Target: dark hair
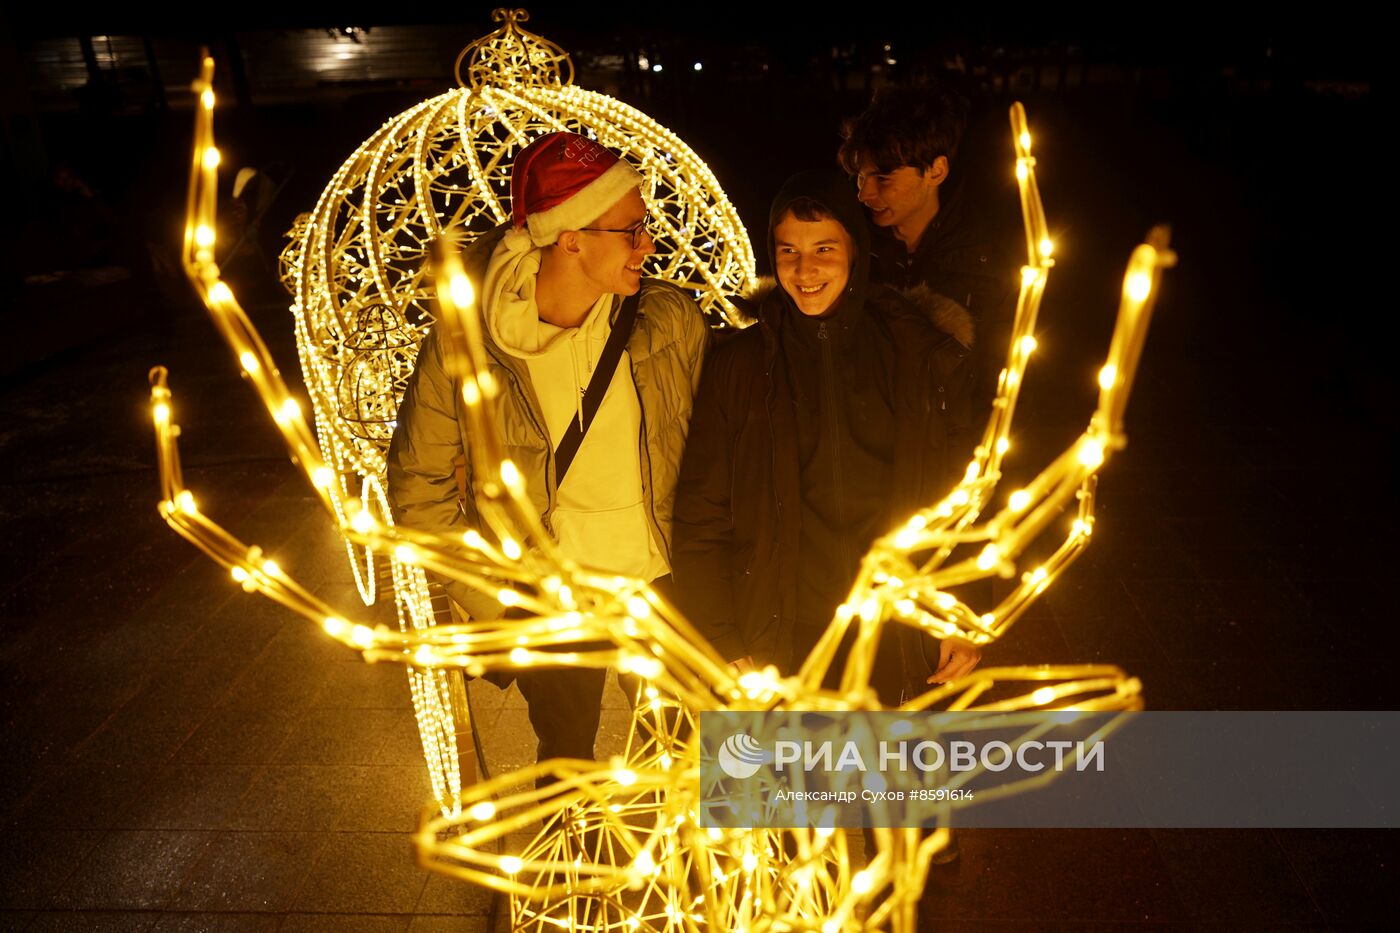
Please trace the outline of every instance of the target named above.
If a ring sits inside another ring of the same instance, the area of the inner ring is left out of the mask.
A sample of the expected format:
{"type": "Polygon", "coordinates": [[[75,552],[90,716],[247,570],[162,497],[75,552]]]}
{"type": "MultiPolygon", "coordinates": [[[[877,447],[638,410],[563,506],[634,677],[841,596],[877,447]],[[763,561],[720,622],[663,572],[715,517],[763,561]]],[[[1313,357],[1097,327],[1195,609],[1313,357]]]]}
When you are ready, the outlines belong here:
{"type": "Polygon", "coordinates": [[[779,222],[785,217],[789,215],[802,222],[815,222],[828,219],[834,219],[834,214],[825,204],[811,197],[805,196],[799,196],[788,203],[777,219],[779,222]]]}
{"type": "Polygon", "coordinates": [[[879,171],[888,172],[906,164],[926,171],[939,156],[946,156],[951,166],[966,127],[969,107],[967,100],[950,88],[928,87],[887,86],[878,90],[869,106],[858,116],[844,122],[842,129],[843,142],[838,153],[839,161],[848,174],[857,174],[862,157],[869,157],[879,171]]]}

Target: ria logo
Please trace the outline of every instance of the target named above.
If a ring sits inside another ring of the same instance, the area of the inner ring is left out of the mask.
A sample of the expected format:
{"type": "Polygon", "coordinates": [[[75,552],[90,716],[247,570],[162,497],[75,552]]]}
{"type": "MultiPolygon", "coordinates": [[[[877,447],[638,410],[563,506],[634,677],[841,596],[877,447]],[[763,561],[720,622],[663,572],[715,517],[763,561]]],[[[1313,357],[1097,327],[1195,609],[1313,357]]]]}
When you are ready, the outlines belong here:
{"type": "Polygon", "coordinates": [[[760,744],[745,732],[731,735],[720,747],[717,757],[720,768],[728,776],[738,779],[751,777],[764,764],[773,761],[772,754],[764,750],[760,744]]]}

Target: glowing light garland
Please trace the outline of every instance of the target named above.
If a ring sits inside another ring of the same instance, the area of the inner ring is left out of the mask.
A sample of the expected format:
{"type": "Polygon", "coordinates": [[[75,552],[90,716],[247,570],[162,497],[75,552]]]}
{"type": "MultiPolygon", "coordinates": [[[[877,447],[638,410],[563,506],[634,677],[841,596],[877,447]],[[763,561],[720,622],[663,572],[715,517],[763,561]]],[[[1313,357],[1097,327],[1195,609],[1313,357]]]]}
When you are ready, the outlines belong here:
{"type": "MultiPolygon", "coordinates": [[[[440,251],[436,287],[438,325],[446,328],[447,364],[463,390],[485,534],[473,531],[460,539],[392,527],[384,518],[382,494],[369,483],[358,498],[344,487],[345,463],[322,400],[312,404],[324,446],[317,445],[307,420],[213,260],[217,157],[212,134],[212,59],[205,58],[196,89],[200,96],[187,211],[184,264],[215,323],[281,431],[291,454],[351,545],[394,560],[395,580],[421,584],[424,569],[458,580],[528,613],[526,618],[395,629],[357,624],[314,597],[260,551],[237,540],[201,512],[181,476],[171,396],[163,367],[152,370],[152,402],[163,497],[159,510],[171,527],[230,570],[236,581],[308,618],[366,659],[408,665],[418,691],[450,710],[453,668],[474,674],[532,666],[615,666],[647,680],[624,757],[608,762],[552,759],[468,788],[423,821],[416,841],[424,865],[511,894],[514,928],[596,930],[914,930],[914,910],[932,854],[946,844],[947,830],[877,829],[867,865],[856,872],[844,833],[811,829],[764,831],[701,829],[696,823],[699,781],[692,715],[703,709],[881,709],[868,679],[881,630],[892,623],[985,645],[998,639],[1086,545],[1092,531],[1094,478],[1123,440],[1121,421],[1163,269],[1174,262],[1164,229],[1155,229],[1130,259],[1109,357],[1100,374],[1100,401],[1085,433],[990,518],[978,523],[996,490],[1051,257],[1023,109],[1011,108],[1028,247],[1010,352],[984,439],[955,490],[874,544],[832,625],[795,676],[782,678],[772,667],[735,677],[686,620],[642,582],[593,572],[562,558],[543,529],[489,414],[498,390],[488,371],[470,285],[452,248],[440,251]],[[994,573],[1014,578],[1017,559],[1073,499],[1077,512],[1059,548],[995,607],[979,615],[947,589],[994,573]],[[820,689],[845,631],[858,627],[837,691],[820,689]],[[496,853],[498,840],[539,825],[534,841],[517,855],[496,853]],[[542,790],[530,786],[543,773],[560,779],[542,790]]],[[[927,692],[900,708],[1132,710],[1141,706],[1140,683],[1113,665],[989,667],[927,692]]],[[[450,747],[450,730],[425,743],[429,753],[450,747]]]]}

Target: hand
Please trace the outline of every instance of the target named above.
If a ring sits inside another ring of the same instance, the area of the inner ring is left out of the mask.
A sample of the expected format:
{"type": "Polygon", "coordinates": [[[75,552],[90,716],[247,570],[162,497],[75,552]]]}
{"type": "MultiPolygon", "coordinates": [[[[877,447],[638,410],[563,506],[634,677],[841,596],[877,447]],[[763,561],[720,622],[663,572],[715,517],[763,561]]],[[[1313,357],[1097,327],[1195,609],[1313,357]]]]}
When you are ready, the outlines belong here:
{"type": "Polygon", "coordinates": [[[737,678],[748,672],[756,671],[757,668],[750,656],[745,656],[730,662],[728,668],[731,675],[737,678]]]}
{"type": "Polygon", "coordinates": [[[925,681],[930,684],[952,681],[969,673],[976,667],[982,657],[980,649],[953,639],[945,639],[940,642],[939,665],[937,670],[925,681]]]}

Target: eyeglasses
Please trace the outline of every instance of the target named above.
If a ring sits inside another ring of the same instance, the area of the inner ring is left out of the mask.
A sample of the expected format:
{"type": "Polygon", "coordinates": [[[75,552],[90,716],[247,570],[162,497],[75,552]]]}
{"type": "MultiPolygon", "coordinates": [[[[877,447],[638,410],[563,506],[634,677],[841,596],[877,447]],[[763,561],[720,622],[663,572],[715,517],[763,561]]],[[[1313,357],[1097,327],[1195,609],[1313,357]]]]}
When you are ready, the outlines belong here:
{"type": "Polygon", "coordinates": [[[626,228],[579,228],[579,232],[607,232],[627,234],[631,236],[631,249],[637,249],[640,245],[643,234],[649,234],[653,219],[648,211],[642,219],[636,224],[626,228]]]}

